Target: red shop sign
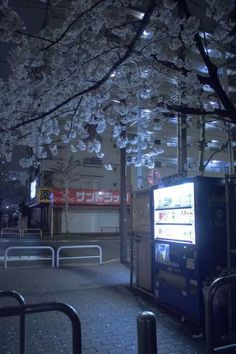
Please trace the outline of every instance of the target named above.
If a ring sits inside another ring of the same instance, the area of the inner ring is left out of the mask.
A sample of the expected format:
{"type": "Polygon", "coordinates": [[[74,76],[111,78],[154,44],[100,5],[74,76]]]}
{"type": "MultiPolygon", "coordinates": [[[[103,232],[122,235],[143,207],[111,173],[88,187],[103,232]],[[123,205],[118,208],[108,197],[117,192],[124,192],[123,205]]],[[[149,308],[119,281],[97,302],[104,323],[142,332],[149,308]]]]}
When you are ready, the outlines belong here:
{"type": "MultiPolygon", "coordinates": [[[[120,192],[113,190],[102,190],[82,189],[68,189],[68,204],[92,205],[90,204],[99,205],[120,205],[120,192]]],[[[52,189],[54,203],[59,204],[64,204],[66,197],[65,198],[66,191],[62,189],[52,189]]],[[[131,195],[127,194],[127,203],[130,204],[130,196],[131,195]]]]}

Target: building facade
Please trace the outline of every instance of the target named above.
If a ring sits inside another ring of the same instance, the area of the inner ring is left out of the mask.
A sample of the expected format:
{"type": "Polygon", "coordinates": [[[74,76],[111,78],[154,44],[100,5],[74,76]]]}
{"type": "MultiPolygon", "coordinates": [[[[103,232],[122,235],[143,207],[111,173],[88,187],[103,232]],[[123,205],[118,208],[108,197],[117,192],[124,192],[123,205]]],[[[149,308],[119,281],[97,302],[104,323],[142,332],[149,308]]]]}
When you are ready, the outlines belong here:
{"type": "MultiPolygon", "coordinates": [[[[71,152],[70,147],[60,147],[57,156],[48,155],[49,158],[40,160],[37,168],[32,170],[29,185],[29,205],[30,209],[29,226],[42,228],[45,233],[86,233],[119,232],[120,190],[121,183],[125,183],[127,192],[127,201],[129,206],[131,192],[140,189],[145,189],[161,182],[162,178],[180,173],[178,162],[178,147],[180,143],[178,139],[178,123],[176,119],[166,119],[160,122],[160,131],[153,133],[153,142],[159,149],[160,153],[155,160],[155,169],[150,169],[146,167],[136,168],[129,164],[132,155],[126,154],[127,172],[127,177],[125,181],[121,181],[120,170],[120,149],[115,146],[110,135],[105,135],[101,138],[104,148],[105,156],[100,159],[89,152],[71,152]]],[[[202,131],[203,127],[197,124],[197,119],[194,125],[188,121],[186,140],[186,176],[202,175],[216,177],[224,177],[225,173],[229,173],[232,163],[230,149],[233,149],[233,143],[229,143],[229,128],[222,122],[214,120],[204,125],[204,137],[202,131]],[[204,170],[199,169],[202,163],[204,170]]]]}

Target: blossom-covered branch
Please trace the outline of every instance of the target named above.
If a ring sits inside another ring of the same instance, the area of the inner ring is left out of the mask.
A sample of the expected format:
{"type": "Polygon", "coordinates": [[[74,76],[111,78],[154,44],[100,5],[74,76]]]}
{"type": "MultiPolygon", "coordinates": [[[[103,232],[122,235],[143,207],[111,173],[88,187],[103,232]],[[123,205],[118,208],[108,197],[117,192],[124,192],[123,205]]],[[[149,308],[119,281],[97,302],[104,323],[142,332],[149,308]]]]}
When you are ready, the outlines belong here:
{"type": "Polygon", "coordinates": [[[235,52],[227,49],[234,47],[234,38],[235,24],[232,20],[233,8],[215,0],[206,0],[206,7],[199,6],[196,14],[187,7],[191,3],[184,0],[143,1],[137,0],[123,0],[119,1],[103,0],[71,1],[66,13],[65,20],[60,26],[51,27],[51,10],[61,0],[51,0],[47,5],[47,22],[41,32],[32,36],[28,34],[18,14],[5,4],[0,7],[0,12],[4,14],[0,19],[0,29],[4,35],[2,39],[15,44],[8,57],[11,70],[8,80],[0,80],[0,151],[8,160],[15,145],[20,144],[31,147],[37,159],[46,157],[48,149],[54,154],[58,153],[55,141],[67,144],[73,152],[86,150],[101,158],[103,154],[99,136],[112,130],[112,138],[117,147],[124,148],[134,157],[133,162],[138,167],[145,161],[145,166],[152,168],[156,157],[161,151],[155,147],[153,135],[147,132],[159,132],[161,120],[179,113],[185,114],[189,125],[201,115],[207,116],[211,120],[221,119],[236,124],[236,110],[231,81],[227,82],[228,64],[235,61],[235,52]],[[124,131],[132,133],[124,135],[124,131]]]}

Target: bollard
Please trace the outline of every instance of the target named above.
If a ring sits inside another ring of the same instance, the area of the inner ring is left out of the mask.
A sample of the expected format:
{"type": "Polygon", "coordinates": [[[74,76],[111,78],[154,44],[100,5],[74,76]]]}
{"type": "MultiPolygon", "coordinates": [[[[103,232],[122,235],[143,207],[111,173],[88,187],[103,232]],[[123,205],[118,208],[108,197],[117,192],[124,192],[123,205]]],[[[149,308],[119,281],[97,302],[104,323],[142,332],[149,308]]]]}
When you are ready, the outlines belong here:
{"type": "Polygon", "coordinates": [[[138,354],[157,354],[157,349],[156,328],[156,317],[154,313],[149,311],[145,311],[141,313],[140,313],[137,318],[137,324],[138,346],[138,354]]]}

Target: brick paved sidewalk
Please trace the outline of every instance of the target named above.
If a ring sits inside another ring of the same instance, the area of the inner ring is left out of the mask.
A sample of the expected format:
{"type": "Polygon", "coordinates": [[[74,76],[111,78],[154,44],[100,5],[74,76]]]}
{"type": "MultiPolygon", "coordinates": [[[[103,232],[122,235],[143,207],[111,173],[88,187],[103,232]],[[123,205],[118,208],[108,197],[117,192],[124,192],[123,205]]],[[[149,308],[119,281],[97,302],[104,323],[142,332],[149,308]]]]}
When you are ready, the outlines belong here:
{"type": "MultiPolygon", "coordinates": [[[[0,270],[0,288],[4,290],[16,290],[23,294],[27,303],[54,301],[65,302],[75,307],[79,314],[82,326],[82,340],[83,354],[132,354],[137,353],[136,340],[136,318],[141,311],[148,310],[155,311],[157,319],[158,354],[184,354],[204,353],[204,344],[202,340],[191,339],[192,331],[176,320],[156,307],[146,299],[130,290],[128,286],[129,278],[129,269],[118,262],[112,262],[102,265],[85,267],[76,267],[57,269],[16,269],[0,270]]],[[[68,319],[62,314],[54,312],[27,316],[26,326],[27,330],[27,354],[55,354],[60,353],[71,354],[71,327],[68,319]]],[[[8,318],[0,320],[0,354],[18,354],[18,318],[8,318]]],[[[1,305],[15,304],[13,300],[0,300],[1,305]]]]}

